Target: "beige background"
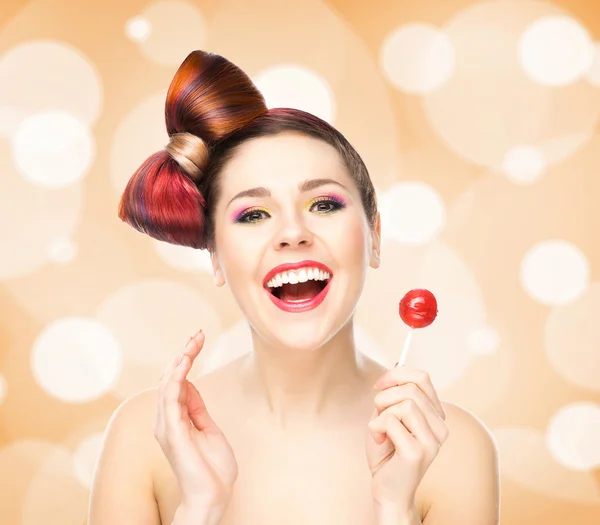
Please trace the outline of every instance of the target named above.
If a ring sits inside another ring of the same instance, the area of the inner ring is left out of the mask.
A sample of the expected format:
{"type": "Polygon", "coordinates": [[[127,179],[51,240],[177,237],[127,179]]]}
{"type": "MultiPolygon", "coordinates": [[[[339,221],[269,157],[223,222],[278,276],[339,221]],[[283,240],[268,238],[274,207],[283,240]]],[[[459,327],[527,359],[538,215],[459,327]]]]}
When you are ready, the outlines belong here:
{"type": "Polygon", "coordinates": [[[370,273],[356,317],[358,342],[362,350],[390,367],[398,358],[406,332],[397,314],[398,299],[411,288],[425,286],[437,294],[440,314],[434,325],[415,334],[407,365],[428,368],[442,397],[474,412],[492,429],[500,450],[503,525],[600,524],[600,213],[596,206],[600,196],[600,62],[593,43],[600,38],[600,4],[591,0],[539,2],[529,0],[279,1],[31,1],[2,0],[0,16],[0,522],[7,525],[80,525],[85,523],[91,475],[103,430],[112,412],[125,397],[156,384],[166,362],[200,326],[207,332],[207,345],[193,372],[198,375],[249,350],[248,333],[228,289],[214,288],[204,253],[154,242],[118,221],[117,198],[135,167],[168,142],[163,121],[164,97],[175,70],[192,49],[204,49],[224,55],[251,75],[272,106],[295,106],[323,117],[343,132],[363,156],[378,189],[384,220],[383,265],[370,273]]]}

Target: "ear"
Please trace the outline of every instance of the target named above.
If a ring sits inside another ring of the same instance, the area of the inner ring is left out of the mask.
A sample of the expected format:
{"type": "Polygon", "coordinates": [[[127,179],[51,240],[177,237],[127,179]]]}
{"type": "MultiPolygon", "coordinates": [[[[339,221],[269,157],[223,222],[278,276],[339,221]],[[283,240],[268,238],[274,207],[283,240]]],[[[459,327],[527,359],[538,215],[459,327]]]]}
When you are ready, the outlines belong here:
{"type": "Polygon", "coordinates": [[[375,228],[371,231],[372,243],[371,248],[370,267],[377,269],[380,265],[381,234],[380,215],[378,211],[377,215],[375,228]]]}
{"type": "Polygon", "coordinates": [[[213,270],[214,281],[216,286],[219,287],[224,286],[225,282],[224,276],[220,266],[216,252],[211,252],[210,256],[213,270]]]}

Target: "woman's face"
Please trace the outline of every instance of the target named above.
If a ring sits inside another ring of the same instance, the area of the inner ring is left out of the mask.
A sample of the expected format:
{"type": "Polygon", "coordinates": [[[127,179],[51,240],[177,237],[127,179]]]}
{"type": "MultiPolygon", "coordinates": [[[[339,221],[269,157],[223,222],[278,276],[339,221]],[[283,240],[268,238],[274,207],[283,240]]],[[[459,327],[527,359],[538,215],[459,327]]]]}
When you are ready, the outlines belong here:
{"type": "Polygon", "coordinates": [[[213,261],[217,285],[227,282],[238,304],[255,331],[269,344],[305,350],[317,349],[331,339],[351,318],[363,288],[368,266],[375,268],[379,265],[379,219],[375,233],[371,232],[356,184],[347,171],[337,150],[323,141],[294,132],[285,132],[280,134],[251,140],[243,144],[221,174],[221,195],[215,209],[215,251],[213,261]],[[280,265],[307,261],[304,275],[301,269],[270,279],[269,274],[280,265]],[[308,270],[322,264],[332,272],[329,281],[321,279],[327,275],[308,270]],[[295,277],[307,282],[295,285],[295,277]]]}

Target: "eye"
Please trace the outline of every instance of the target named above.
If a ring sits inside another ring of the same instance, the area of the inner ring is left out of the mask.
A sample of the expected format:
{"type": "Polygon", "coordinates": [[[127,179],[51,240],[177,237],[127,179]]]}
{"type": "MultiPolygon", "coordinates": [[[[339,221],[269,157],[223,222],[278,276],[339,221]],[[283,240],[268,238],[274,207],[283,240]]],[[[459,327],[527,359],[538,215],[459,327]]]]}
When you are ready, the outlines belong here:
{"type": "Polygon", "coordinates": [[[344,203],[334,198],[328,197],[319,197],[310,202],[309,208],[312,210],[315,209],[317,212],[322,214],[329,213],[336,211],[345,207],[344,203]]]}
{"type": "Polygon", "coordinates": [[[256,209],[250,209],[245,212],[236,219],[236,222],[243,223],[254,223],[259,222],[261,216],[270,216],[264,209],[254,208],[256,209]]]}

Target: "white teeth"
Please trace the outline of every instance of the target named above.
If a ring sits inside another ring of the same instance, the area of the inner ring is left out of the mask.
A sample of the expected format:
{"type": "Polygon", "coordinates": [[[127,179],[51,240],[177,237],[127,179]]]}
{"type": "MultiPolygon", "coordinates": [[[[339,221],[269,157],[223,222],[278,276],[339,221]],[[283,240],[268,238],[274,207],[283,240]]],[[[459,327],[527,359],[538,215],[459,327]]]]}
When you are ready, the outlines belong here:
{"type": "Polygon", "coordinates": [[[309,280],[322,281],[330,279],[331,275],[327,272],[314,268],[303,268],[299,270],[280,272],[266,283],[269,288],[280,287],[284,284],[295,284],[299,282],[305,282],[309,280]]]}

